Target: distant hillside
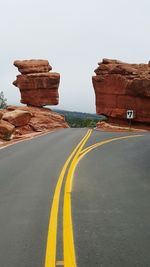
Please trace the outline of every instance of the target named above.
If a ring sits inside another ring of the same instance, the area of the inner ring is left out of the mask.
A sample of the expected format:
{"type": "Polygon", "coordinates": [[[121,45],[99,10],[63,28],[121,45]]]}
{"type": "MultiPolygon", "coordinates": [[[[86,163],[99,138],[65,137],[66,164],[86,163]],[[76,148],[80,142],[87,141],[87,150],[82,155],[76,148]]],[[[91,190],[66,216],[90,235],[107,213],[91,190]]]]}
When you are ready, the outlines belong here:
{"type": "Polygon", "coordinates": [[[52,110],[54,111],[64,115],[66,120],[68,123],[70,127],[75,128],[80,128],[89,127],[93,128],[95,127],[97,122],[102,120],[106,120],[107,119],[103,116],[100,116],[95,114],[79,112],[68,111],[64,110],[54,109],[52,110]]]}

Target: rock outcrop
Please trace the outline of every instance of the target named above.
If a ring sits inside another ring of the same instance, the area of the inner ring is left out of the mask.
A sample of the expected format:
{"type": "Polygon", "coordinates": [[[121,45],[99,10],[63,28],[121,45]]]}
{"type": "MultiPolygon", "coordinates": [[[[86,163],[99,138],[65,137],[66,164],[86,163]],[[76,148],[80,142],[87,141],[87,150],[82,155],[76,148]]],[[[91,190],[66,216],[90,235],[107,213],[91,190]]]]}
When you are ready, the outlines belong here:
{"type": "Polygon", "coordinates": [[[49,130],[53,130],[59,128],[67,128],[69,127],[65,120],[64,116],[52,111],[51,110],[47,108],[31,107],[26,106],[24,107],[13,107],[9,106],[8,108],[9,110],[22,111],[27,112],[31,114],[31,118],[29,122],[26,126],[27,126],[27,131],[25,127],[17,127],[17,133],[22,134],[28,133],[31,132],[46,132],[49,130]]]}
{"type": "Polygon", "coordinates": [[[97,114],[102,114],[108,117],[110,122],[111,121],[115,122],[119,121],[126,122],[126,118],[127,110],[133,110],[135,114],[134,121],[138,123],[145,123],[150,124],[150,62],[147,64],[129,64],[116,60],[107,59],[103,59],[102,63],[98,63],[99,67],[95,70],[96,76],[93,76],[92,79],[96,97],[96,106],[97,114]]]}
{"type": "MultiPolygon", "coordinates": [[[[21,138],[22,139],[42,133],[49,132],[58,128],[69,128],[69,126],[65,120],[64,116],[52,111],[48,108],[44,108],[43,106],[48,105],[57,105],[59,97],[58,93],[58,89],[60,80],[60,74],[53,72],[49,72],[52,68],[47,60],[25,60],[21,61],[15,61],[14,64],[18,69],[22,75],[18,75],[16,80],[13,84],[19,88],[21,93],[21,103],[27,104],[27,106],[22,106],[18,107],[14,106],[10,106],[0,111],[0,139],[1,139],[8,140],[21,138]]],[[[1,144],[2,140],[0,142],[1,144]]]]}
{"type": "Polygon", "coordinates": [[[44,108],[24,106],[16,107],[18,106],[8,106],[6,110],[5,108],[1,113],[2,117],[0,121],[0,138],[7,140],[22,138],[25,138],[27,135],[32,136],[38,133],[44,133],[60,128],[69,128],[69,127],[65,120],[64,116],[52,111],[48,108],[44,108]]]}
{"type": "Polygon", "coordinates": [[[30,112],[28,111],[21,110],[17,109],[19,110],[9,111],[5,113],[4,112],[3,119],[3,120],[7,121],[13,125],[16,126],[23,126],[28,124],[31,119],[32,116],[30,112]]]}
{"type": "Polygon", "coordinates": [[[18,69],[20,73],[22,74],[17,76],[17,80],[12,83],[17,87],[19,87],[21,95],[21,103],[23,103],[32,106],[36,106],[41,107],[47,105],[57,105],[59,101],[58,86],[59,88],[60,78],[60,74],[58,73],[52,72],[48,72],[53,69],[52,68],[47,60],[26,60],[20,61],[18,60],[14,62],[14,64],[18,69]]]}

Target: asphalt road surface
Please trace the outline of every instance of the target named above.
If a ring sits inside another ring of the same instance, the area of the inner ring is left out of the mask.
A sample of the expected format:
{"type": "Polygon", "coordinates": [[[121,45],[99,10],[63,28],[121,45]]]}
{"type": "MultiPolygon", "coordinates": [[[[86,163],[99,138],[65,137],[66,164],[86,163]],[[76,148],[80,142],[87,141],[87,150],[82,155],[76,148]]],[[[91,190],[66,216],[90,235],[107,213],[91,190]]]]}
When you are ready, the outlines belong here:
{"type": "Polygon", "coordinates": [[[150,267],[150,255],[149,251],[150,245],[150,133],[117,133],[93,131],[86,129],[64,129],[36,138],[19,143],[0,150],[0,267],[52,267],[56,266],[75,267],[150,267]]]}

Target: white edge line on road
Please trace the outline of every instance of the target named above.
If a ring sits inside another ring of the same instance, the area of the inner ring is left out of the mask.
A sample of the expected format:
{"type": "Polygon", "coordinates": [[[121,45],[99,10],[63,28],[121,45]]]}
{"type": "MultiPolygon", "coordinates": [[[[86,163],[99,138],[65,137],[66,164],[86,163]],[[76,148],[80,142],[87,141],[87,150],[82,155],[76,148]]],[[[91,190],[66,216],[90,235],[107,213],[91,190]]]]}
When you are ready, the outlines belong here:
{"type": "Polygon", "coordinates": [[[0,150],[4,149],[10,146],[14,146],[16,144],[30,140],[37,138],[42,136],[47,135],[56,131],[54,130],[49,132],[43,133],[37,134],[37,135],[29,137],[25,137],[25,139],[16,141],[16,142],[9,144],[7,144],[2,147],[0,147],[0,150]]]}

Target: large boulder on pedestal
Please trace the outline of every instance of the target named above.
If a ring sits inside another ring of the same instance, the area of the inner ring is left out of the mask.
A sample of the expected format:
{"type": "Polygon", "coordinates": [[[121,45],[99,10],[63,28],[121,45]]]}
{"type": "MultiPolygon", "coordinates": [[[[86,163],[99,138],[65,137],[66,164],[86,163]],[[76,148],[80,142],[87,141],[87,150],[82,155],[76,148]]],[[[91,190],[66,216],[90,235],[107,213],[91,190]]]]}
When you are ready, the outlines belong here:
{"type": "Polygon", "coordinates": [[[17,87],[19,87],[21,95],[21,103],[33,106],[36,106],[41,107],[47,105],[57,105],[59,101],[59,96],[58,91],[60,80],[60,74],[58,73],[53,72],[49,72],[52,68],[46,60],[26,60],[24,61],[15,61],[14,64],[22,74],[17,76],[17,77],[16,81],[12,83],[17,87]]]}

